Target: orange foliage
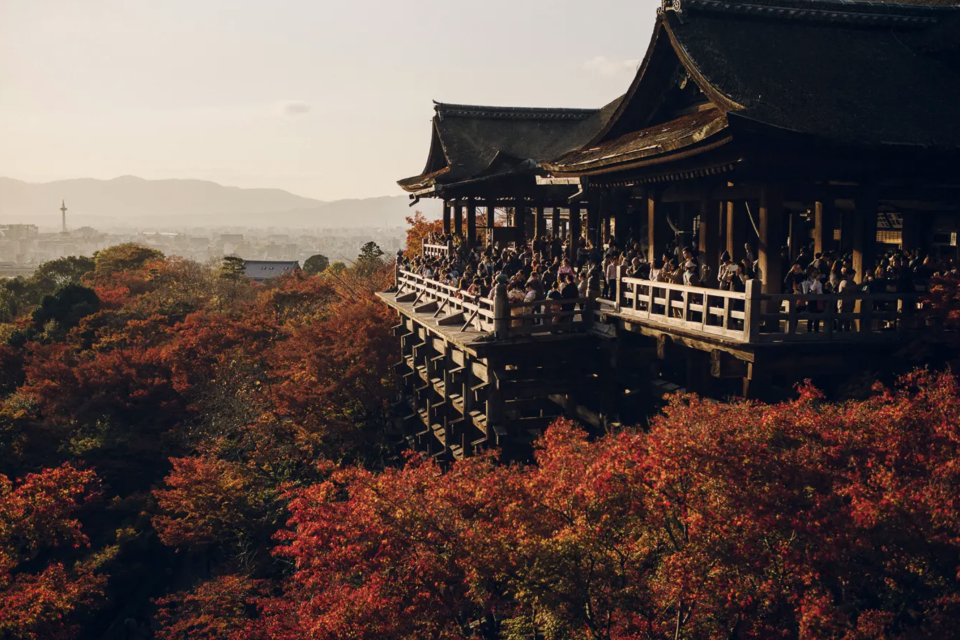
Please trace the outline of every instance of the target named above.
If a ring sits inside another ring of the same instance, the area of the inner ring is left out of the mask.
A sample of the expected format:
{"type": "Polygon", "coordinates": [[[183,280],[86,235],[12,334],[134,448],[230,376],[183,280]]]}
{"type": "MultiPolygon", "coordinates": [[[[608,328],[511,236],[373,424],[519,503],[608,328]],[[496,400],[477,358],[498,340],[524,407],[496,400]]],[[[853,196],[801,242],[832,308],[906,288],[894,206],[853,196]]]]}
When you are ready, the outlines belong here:
{"type": "Polygon", "coordinates": [[[407,231],[406,250],[410,256],[420,255],[422,252],[422,244],[425,238],[430,234],[437,234],[442,233],[443,227],[442,220],[429,221],[420,211],[416,211],[412,217],[406,217],[406,221],[409,226],[407,231]]]}

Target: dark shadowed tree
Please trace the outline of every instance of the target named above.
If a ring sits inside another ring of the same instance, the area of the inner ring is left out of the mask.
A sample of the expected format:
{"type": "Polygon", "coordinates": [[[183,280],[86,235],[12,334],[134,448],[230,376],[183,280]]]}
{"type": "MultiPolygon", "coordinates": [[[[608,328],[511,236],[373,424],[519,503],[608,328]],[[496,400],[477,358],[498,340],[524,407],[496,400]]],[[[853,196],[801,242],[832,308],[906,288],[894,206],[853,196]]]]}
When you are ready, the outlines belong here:
{"type": "Polygon", "coordinates": [[[223,256],[218,272],[218,275],[222,278],[230,280],[238,280],[244,276],[244,260],[237,256],[223,256]]]}
{"type": "Polygon", "coordinates": [[[316,254],[306,260],[303,265],[303,271],[309,275],[318,275],[327,269],[330,263],[328,258],[321,254],[316,254]]]}

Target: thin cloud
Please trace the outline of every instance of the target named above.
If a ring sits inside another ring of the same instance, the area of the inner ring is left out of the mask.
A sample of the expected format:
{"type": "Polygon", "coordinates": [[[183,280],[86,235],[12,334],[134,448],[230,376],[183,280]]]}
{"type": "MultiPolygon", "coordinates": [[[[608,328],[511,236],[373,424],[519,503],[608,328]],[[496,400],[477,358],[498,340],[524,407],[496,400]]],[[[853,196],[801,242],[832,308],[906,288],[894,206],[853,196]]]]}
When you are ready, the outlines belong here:
{"type": "Polygon", "coordinates": [[[613,76],[626,73],[631,73],[635,72],[639,64],[639,60],[634,59],[618,60],[611,59],[605,56],[597,56],[589,60],[582,65],[585,70],[591,71],[599,74],[603,76],[613,76]]]}
{"type": "Polygon", "coordinates": [[[287,101],[280,104],[278,108],[279,113],[285,116],[293,117],[307,114],[312,111],[312,106],[308,103],[301,101],[287,101]]]}

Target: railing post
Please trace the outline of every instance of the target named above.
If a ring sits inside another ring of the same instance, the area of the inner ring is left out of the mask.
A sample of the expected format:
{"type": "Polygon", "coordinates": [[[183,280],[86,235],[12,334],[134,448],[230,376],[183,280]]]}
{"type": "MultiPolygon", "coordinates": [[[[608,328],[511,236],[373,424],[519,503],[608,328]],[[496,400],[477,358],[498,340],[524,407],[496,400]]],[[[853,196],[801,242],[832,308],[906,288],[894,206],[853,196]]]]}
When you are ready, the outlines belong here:
{"type": "Polygon", "coordinates": [[[589,332],[592,326],[594,319],[594,300],[588,298],[586,303],[584,305],[582,315],[582,322],[584,326],[585,332],[589,332]]]}
{"type": "Polygon", "coordinates": [[[760,332],[761,300],[762,282],[757,279],[750,279],[746,284],[745,306],[744,307],[744,342],[748,343],[758,341],[760,332]]]}
{"type": "Polygon", "coordinates": [[[395,262],[395,288],[399,289],[401,276],[400,277],[401,272],[400,261],[399,255],[395,262]]]}
{"type": "Polygon", "coordinates": [[[510,325],[510,310],[506,285],[498,282],[494,287],[493,298],[494,332],[496,340],[503,340],[507,338],[510,325]]]}
{"type": "Polygon", "coordinates": [[[622,278],[622,265],[618,264],[616,268],[616,281],[614,287],[614,292],[615,310],[618,314],[621,310],[622,278]]]}

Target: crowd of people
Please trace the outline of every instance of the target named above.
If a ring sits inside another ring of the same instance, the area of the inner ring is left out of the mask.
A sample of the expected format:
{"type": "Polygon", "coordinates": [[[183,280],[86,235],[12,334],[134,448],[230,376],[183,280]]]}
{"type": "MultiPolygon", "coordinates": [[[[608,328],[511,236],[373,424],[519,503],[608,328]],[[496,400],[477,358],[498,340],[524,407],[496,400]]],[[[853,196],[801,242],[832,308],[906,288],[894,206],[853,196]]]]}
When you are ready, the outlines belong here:
{"type": "MultiPolygon", "coordinates": [[[[730,291],[744,291],[748,281],[764,277],[750,243],[745,244],[738,261],[725,250],[716,265],[705,264],[695,247],[682,243],[679,234],[651,264],[645,245],[631,236],[622,244],[612,237],[604,246],[596,246],[581,236],[573,247],[570,239],[543,235],[517,247],[483,246],[467,247],[456,235],[439,234],[428,237],[427,242],[448,247],[444,255],[426,256],[399,255],[398,259],[407,270],[458,289],[462,296],[490,297],[495,284],[506,285],[508,300],[513,304],[550,300],[614,298],[618,276],[697,287],[707,287],[730,291]]],[[[874,265],[861,277],[855,272],[851,253],[834,251],[814,253],[811,247],[802,246],[793,259],[789,247],[782,248],[780,256],[784,292],[802,295],[823,295],[825,300],[801,305],[806,311],[815,312],[827,308],[827,296],[855,293],[911,293],[924,290],[932,277],[949,273],[957,275],[957,259],[923,251],[894,249],[879,252],[874,265]]],[[[820,322],[809,322],[807,330],[818,331],[820,322]]],[[[848,311],[840,301],[839,312],[848,311]]],[[[568,303],[564,310],[571,310],[574,304],[568,303]]]]}

